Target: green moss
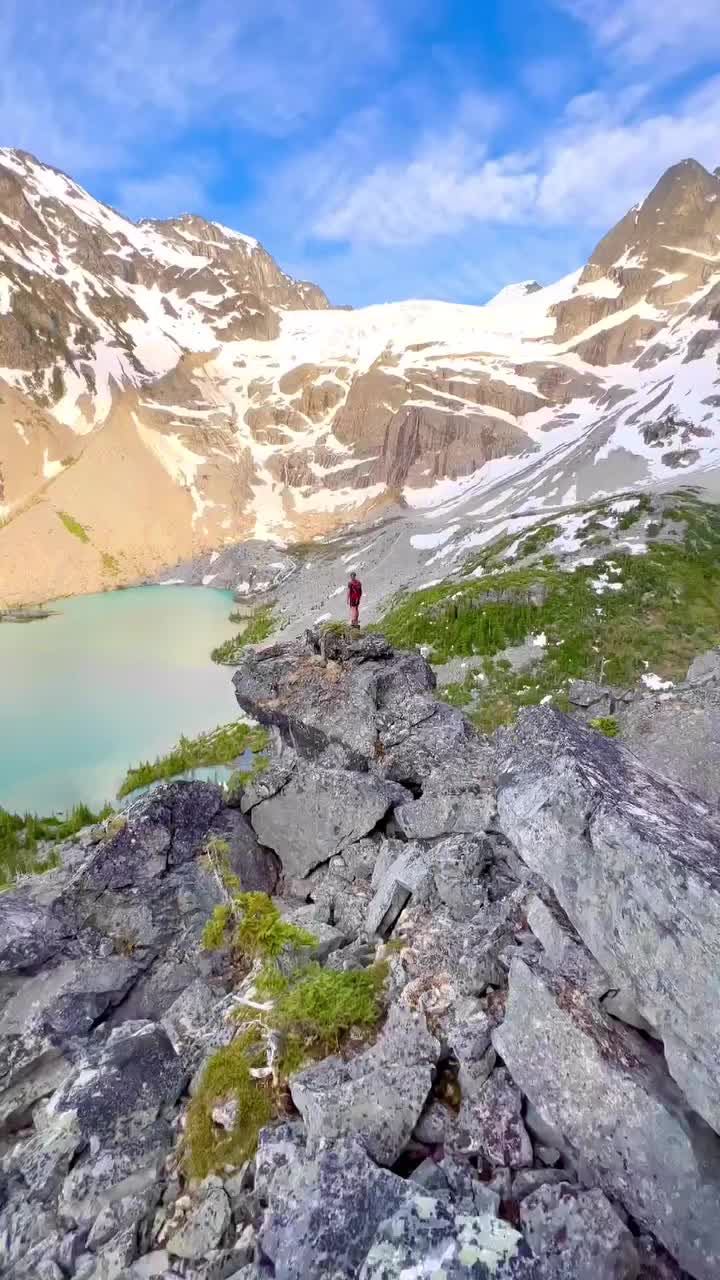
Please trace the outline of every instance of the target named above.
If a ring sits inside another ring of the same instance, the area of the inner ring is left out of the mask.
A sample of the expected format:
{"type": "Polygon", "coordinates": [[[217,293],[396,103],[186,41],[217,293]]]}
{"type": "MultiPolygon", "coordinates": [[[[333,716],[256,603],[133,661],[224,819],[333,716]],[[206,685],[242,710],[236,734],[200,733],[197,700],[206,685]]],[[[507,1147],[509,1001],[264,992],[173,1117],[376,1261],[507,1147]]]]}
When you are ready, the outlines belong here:
{"type": "Polygon", "coordinates": [[[19,875],[42,873],[58,865],[58,856],[52,846],[70,838],[86,827],[105,819],[112,811],[108,806],[97,814],[85,805],[78,805],[63,818],[53,816],[44,818],[29,814],[23,816],[0,809],[0,887],[5,887],[13,882],[19,875]]]}
{"type": "Polygon", "coordinates": [[[344,1036],[353,1028],[371,1028],[378,1023],[382,1009],[382,992],[387,973],[386,965],[375,965],[365,970],[333,971],[315,964],[307,967],[278,999],[273,1015],[273,1024],[292,1040],[299,1041],[320,1056],[337,1051],[344,1036]]]}
{"type": "Polygon", "coordinates": [[[129,770],[117,794],[122,797],[153,782],[173,777],[193,769],[231,763],[246,751],[259,752],[267,747],[270,738],[265,729],[242,722],[217,727],[194,738],[181,737],[179,744],[165,756],[159,757],[153,762],[145,761],[129,770]]]}
{"type": "Polygon", "coordinates": [[[102,570],[104,574],[116,576],[120,573],[120,565],[116,557],[104,551],[101,555],[102,570]]]}
{"type": "Polygon", "coordinates": [[[272,901],[263,894],[241,894],[216,912],[209,927],[211,940],[224,942],[230,931],[247,960],[265,959],[253,993],[270,1007],[261,1009],[239,1006],[237,1016],[242,1028],[235,1040],[210,1058],[189,1108],[184,1145],[184,1165],[189,1176],[200,1178],[229,1166],[236,1166],[254,1154],[260,1129],[282,1112],[289,1077],[309,1061],[341,1048],[351,1034],[367,1036],[382,1017],[382,993],[388,967],[383,963],[361,971],[335,972],[313,963],[282,971],[276,961],[280,951],[312,941],[309,935],[282,921],[272,901]],[[215,1104],[231,1100],[237,1102],[237,1119],[229,1134],[214,1124],[211,1113],[215,1104]],[[252,1070],[266,1065],[268,1040],[279,1046],[273,1078],[253,1078],[252,1070]]]}
{"type": "Polygon", "coordinates": [[[185,1168],[189,1176],[201,1179],[214,1171],[237,1166],[254,1154],[260,1130],[273,1118],[276,1108],[271,1088],[250,1076],[251,1067],[262,1064],[263,1055],[254,1033],[245,1033],[211,1057],[202,1075],[199,1087],[188,1108],[184,1145],[185,1168]],[[237,1119],[230,1133],[215,1125],[212,1119],[212,1111],[215,1104],[233,1099],[237,1105],[237,1119]]]}
{"type": "Polygon", "coordinates": [[[599,717],[589,721],[589,726],[610,739],[618,736],[619,732],[619,728],[617,720],[613,717],[599,717]]]}
{"type": "Polygon", "coordinates": [[[87,529],[79,523],[76,519],[66,512],[58,511],[57,513],[58,517],[68,532],[84,543],[90,543],[90,538],[87,529]]]}
{"type": "MultiPolygon", "coordinates": [[[[276,627],[276,623],[272,606],[263,606],[247,619],[236,619],[247,624],[242,632],[237,636],[231,638],[211,651],[211,659],[215,662],[222,665],[237,665],[241,658],[244,650],[250,645],[257,644],[268,638],[276,627]]],[[[236,621],[231,614],[231,620],[236,621]]]]}
{"type": "Polygon", "coordinates": [[[267,895],[259,892],[236,894],[229,903],[216,908],[204,931],[202,941],[205,949],[214,950],[228,945],[238,958],[247,962],[257,959],[269,960],[277,958],[285,948],[302,948],[313,946],[316,940],[310,933],[290,923],[283,921],[276,906],[267,895]]]}

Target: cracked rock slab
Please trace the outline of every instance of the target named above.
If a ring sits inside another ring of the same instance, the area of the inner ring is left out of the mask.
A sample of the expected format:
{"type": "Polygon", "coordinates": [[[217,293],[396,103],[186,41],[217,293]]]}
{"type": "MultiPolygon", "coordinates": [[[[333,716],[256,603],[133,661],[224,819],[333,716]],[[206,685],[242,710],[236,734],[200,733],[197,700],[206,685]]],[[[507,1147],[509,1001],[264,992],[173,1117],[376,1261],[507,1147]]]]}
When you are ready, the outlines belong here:
{"type": "Polygon", "coordinates": [[[665,1069],[662,1057],[635,1032],[605,1015],[587,993],[562,976],[517,958],[511,966],[507,1018],[493,1034],[493,1043],[519,1087],[541,1111],[544,1119],[563,1133],[601,1187],[661,1241],[678,1262],[698,1280],[716,1280],[720,1241],[720,1140],[689,1107],[665,1069]]]}
{"type": "Polygon", "coordinates": [[[255,805],[250,814],[253,827],[261,843],[274,851],[280,859],[286,876],[304,877],[315,867],[341,852],[344,848],[365,836],[385,817],[395,804],[402,803],[408,795],[404,788],[368,774],[325,768],[306,763],[297,766],[284,786],[272,796],[255,805]]]}
{"type": "Polygon", "coordinates": [[[669,1069],[695,1109],[720,1133],[720,1002],[717,997],[717,975],[720,970],[720,820],[699,798],[644,768],[628,750],[547,707],[524,713],[515,729],[506,734],[498,797],[499,823],[529,867],[546,881],[590,952],[611,978],[610,985],[631,997],[637,1011],[663,1038],[669,1069]]]}
{"type": "Polygon", "coordinates": [[[337,1057],[327,1059],[293,1077],[290,1085],[292,1098],[305,1123],[309,1138],[333,1140],[350,1135],[360,1138],[373,1159],[383,1165],[393,1165],[409,1140],[432,1087],[433,1070],[440,1051],[440,1045],[428,1031],[424,1016],[395,1004],[375,1045],[346,1062],[337,1057]]]}

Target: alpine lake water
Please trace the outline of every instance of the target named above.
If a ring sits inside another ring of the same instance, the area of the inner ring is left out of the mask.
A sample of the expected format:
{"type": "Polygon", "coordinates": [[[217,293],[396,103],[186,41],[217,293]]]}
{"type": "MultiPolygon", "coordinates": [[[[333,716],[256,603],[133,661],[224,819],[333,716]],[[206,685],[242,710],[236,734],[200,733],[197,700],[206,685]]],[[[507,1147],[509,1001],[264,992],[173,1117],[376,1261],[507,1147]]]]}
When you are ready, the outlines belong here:
{"type": "MultiPolygon", "coordinates": [[[[51,606],[53,616],[28,623],[0,623],[0,807],[17,813],[62,814],[81,801],[96,809],[114,799],[128,767],[168,752],[183,734],[191,737],[237,718],[240,714],[231,683],[232,669],[212,663],[210,650],[238,631],[228,618],[232,605],[232,593],[200,587],[158,586],[129,589],[62,600],[51,606]]],[[[227,771],[199,770],[194,776],[218,776],[227,771]]]]}

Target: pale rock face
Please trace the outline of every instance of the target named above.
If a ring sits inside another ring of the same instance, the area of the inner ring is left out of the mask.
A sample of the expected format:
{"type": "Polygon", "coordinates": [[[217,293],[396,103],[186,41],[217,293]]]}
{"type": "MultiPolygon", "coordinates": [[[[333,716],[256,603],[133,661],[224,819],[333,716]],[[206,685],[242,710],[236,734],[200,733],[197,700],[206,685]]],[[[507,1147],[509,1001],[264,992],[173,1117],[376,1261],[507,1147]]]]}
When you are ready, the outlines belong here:
{"type": "Polygon", "coordinates": [[[717,451],[720,179],[690,160],[671,168],[639,209],[631,211],[598,246],[584,270],[546,288],[527,282],[504,289],[484,307],[413,301],[357,310],[333,309],[319,287],[289,278],[255,239],[193,215],[135,224],[98,202],[74,182],[25,153],[0,149],[0,482],[0,602],[10,604],[122,584],[248,538],[304,541],[388,510],[433,506],[471,481],[507,474],[545,475],[549,464],[580,448],[595,491],[614,488],[612,452],[632,455],[633,477],[658,480],[711,463],[717,451]],[[59,521],[59,512],[70,513],[89,534],[80,542],[59,521]]]}

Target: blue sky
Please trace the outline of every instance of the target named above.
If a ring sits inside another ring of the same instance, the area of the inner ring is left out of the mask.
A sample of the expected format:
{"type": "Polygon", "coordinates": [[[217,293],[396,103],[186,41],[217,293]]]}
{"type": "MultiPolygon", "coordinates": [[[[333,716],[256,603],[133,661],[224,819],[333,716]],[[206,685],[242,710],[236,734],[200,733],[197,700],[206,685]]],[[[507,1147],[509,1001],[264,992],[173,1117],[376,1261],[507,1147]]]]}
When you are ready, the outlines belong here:
{"type": "Polygon", "coordinates": [[[534,278],[547,282],[578,266],[610,225],[649,190],[666,166],[691,154],[713,169],[720,161],[720,5],[714,0],[498,0],[71,0],[3,0],[0,52],[0,117],[5,145],[23,147],[70,173],[94,193],[133,217],[199,212],[258,237],[288,271],[322,284],[334,302],[358,305],[406,297],[439,297],[468,302],[482,301],[511,280],[534,278]]]}

